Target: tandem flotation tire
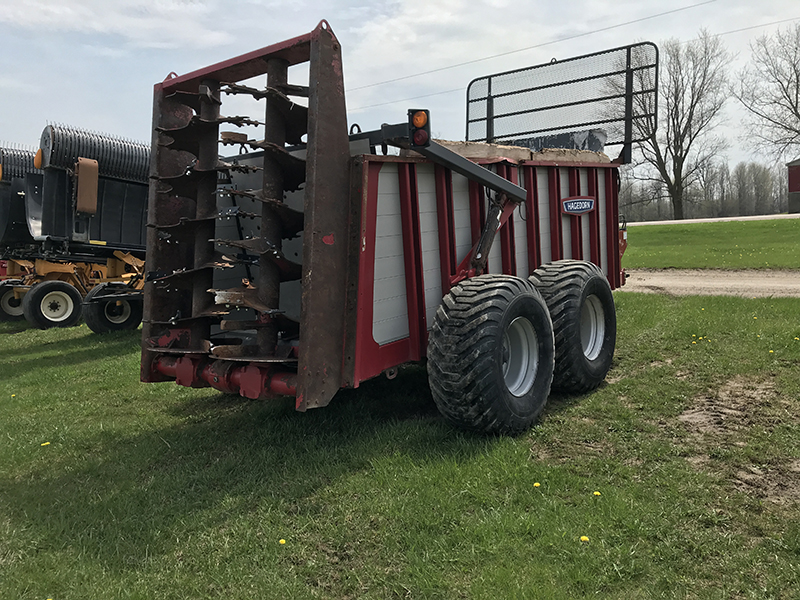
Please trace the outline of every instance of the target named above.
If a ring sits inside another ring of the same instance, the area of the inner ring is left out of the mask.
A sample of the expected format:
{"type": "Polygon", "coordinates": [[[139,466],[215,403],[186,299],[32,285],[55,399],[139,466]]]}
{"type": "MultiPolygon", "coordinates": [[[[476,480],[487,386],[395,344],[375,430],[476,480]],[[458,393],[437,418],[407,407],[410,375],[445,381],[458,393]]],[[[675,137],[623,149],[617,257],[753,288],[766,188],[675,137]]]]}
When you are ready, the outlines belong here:
{"type": "Polygon", "coordinates": [[[83,317],[88,327],[95,333],[105,333],[136,328],[142,322],[143,306],[141,296],[132,294],[130,298],[114,298],[107,300],[102,299],[103,295],[114,293],[124,293],[128,288],[124,286],[103,283],[92,288],[83,301],[83,317]]]}
{"type": "Polygon", "coordinates": [[[75,287],[63,281],[50,280],[40,282],[31,287],[23,299],[23,312],[27,321],[33,326],[43,329],[55,327],[67,327],[74,326],[81,318],[81,294],[75,287]]]}
{"type": "Polygon", "coordinates": [[[450,422],[461,428],[485,433],[516,434],[528,429],[544,408],[550,390],[554,361],[554,343],[552,326],[546,304],[534,286],[527,280],[505,275],[481,275],[461,282],[450,290],[437,310],[429,337],[427,355],[427,367],[430,387],[439,411],[450,422]]]}
{"type": "Polygon", "coordinates": [[[5,280],[0,283],[0,321],[13,321],[22,320],[24,317],[22,305],[22,299],[17,299],[14,294],[13,287],[22,283],[20,280],[5,280]]]}
{"type": "Polygon", "coordinates": [[[589,262],[574,260],[562,260],[545,264],[535,270],[530,279],[541,293],[547,304],[553,324],[555,340],[555,368],[552,386],[554,391],[576,394],[588,392],[598,387],[605,378],[612,362],[616,338],[616,317],[614,301],[610,285],[599,267],[589,262]]]}

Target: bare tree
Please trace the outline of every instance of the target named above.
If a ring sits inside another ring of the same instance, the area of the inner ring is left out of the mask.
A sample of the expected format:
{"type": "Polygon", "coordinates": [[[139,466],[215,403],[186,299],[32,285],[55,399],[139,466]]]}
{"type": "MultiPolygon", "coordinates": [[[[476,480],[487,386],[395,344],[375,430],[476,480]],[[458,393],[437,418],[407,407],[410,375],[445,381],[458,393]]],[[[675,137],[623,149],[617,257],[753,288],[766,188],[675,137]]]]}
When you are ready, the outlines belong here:
{"type": "MultiPolygon", "coordinates": [[[[726,143],[722,138],[712,135],[714,128],[719,124],[727,94],[727,68],[732,58],[718,39],[702,29],[697,39],[683,44],[673,38],[661,44],[660,111],[659,129],[644,132],[645,141],[639,144],[642,161],[653,169],[654,175],[643,177],[662,181],[671,203],[675,219],[684,219],[684,202],[689,188],[697,181],[701,171],[725,149],[726,143]]],[[[636,126],[647,127],[650,122],[642,120],[636,126]]]]}
{"type": "Polygon", "coordinates": [[[752,54],[750,63],[740,72],[732,93],[747,109],[749,116],[744,123],[748,134],[759,149],[767,151],[779,160],[793,150],[800,150],[800,24],[795,24],[793,28],[760,37],[751,45],[752,54]]]}

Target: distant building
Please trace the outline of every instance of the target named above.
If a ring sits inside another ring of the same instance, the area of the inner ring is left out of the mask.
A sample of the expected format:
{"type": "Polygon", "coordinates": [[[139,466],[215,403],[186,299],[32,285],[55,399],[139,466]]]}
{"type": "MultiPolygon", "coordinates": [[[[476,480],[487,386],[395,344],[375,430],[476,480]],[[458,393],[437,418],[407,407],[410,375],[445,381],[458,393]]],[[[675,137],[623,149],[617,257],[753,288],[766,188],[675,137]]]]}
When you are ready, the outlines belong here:
{"type": "Polygon", "coordinates": [[[788,213],[800,213],[800,158],[799,158],[787,164],[788,170],[788,213]]]}

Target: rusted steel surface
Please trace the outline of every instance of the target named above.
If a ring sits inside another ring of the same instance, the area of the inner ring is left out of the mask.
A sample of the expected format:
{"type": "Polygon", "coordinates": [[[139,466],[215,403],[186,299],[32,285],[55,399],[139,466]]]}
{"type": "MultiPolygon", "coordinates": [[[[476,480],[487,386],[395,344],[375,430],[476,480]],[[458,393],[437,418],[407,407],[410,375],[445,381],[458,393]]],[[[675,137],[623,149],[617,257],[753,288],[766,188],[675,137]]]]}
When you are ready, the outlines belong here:
{"type": "MultiPolygon", "coordinates": [[[[269,307],[277,308],[280,303],[281,272],[276,260],[284,258],[281,252],[282,242],[282,225],[273,205],[283,204],[284,184],[284,170],[278,158],[283,151],[286,141],[286,124],[275,97],[266,96],[265,132],[264,143],[275,147],[280,152],[265,152],[263,164],[262,196],[272,202],[262,204],[262,212],[260,229],[261,237],[258,251],[259,257],[259,275],[257,283],[257,297],[259,302],[269,307]]],[[[277,326],[271,319],[266,319],[266,325],[257,331],[259,354],[263,356],[273,356],[277,347],[279,333],[277,326]]],[[[287,84],[289,62],[280,58],[270,57],[266,62],[268,86],[278,87],[287,84]]]]}
{"type": "Polygon", "coordinates": [[[214,79],[221,82],[239,82],[264,74],[264,57],[278,58],[286,61],[290,66],[309,61],[310,48],[313,37],[323,28],[330,30],[326,21],[322,21],[318,27],[312,32],[253,51],[180,76],[170,77],[163,82],[164,90],[185,91],[192,92],[202,79],[214,79]]]}
{"type": "Polygon", "coordinates": [[[349,214],[341,209],[349,199],[349,152],[340,48],[329,26],[324,21],[311,33],[178,77],[171,77],[155,86],[149,206],[148,253],[142,350],[142,379],[147,382],[174,379],[178,384],[194,387],[208,386],[255,399],[300,391],[299,407],[325,405],[340,387],[345,287],[341,282],[347,259],[349,214]],[[303,309],[300,322],[281,314],[281,285],[298,279],[316,269],[309,291],[302,282],[303,309]],[[224,116],[221,101],[227,94],[244,94],[266,102],[263,123],[249,116],[224,116]],[[263,152],[260,166],[234,159],[218,160],[219,144],[246,146],[263,152]],[[213,273],[240,264],[247,265],[247,276],[241,287],[215,287],[213,273]],[[250,173],[260,171],[261,189],[239,189],[223,185],[233,179],[224,173],[250,173]],[[287,79],[288,66],[310,60],[310,86],[290,84],[287,79]],[[264,139],[253,139],[241,132],[219,132],[220,124],[264,126],[264,139]],[[303,235],[302,264],[289,259],[283,250],[283,240],[303,235]],[[298,359],[322,368],[321,385],[296,375],[298,359]],[[285,205],[285,195],[304,186],[304,211],[285,205]],[[286,144],[299,144],[306,134],[308,162],[287,151],[286,144]],[[220,236],[219,221],[235,219],[239,237],[220,236]],[[236,207],[236,197],[260,206],[260,213],[236,207]],[[259,89],[241,81],[266,75],[265,87],[259,89]],[[302,360],[298,338],[308,339],[309,357],[302,360]],[[256,235],[246,234],[241,221],[250,219],[249,232],[258,224],[256,235]],[[308,108],[294,102],[289,96],[308,97],[308,108]],[[216,250],[230,248],[233,258],[216,250]]]}
{"type": "Polygon", "coordinates": [[[342,354],[346,315],[349,213],[346,209],[349,189],[349,151],[341,53],[339,42],[328,28],[320,30],[312,43],[311,50],[307,166],[307,177],[304,200],[305,223],[303,253],[302,303],[297,406],[299,410],[327,405],[341,386],[343,366],[342,354]]]}

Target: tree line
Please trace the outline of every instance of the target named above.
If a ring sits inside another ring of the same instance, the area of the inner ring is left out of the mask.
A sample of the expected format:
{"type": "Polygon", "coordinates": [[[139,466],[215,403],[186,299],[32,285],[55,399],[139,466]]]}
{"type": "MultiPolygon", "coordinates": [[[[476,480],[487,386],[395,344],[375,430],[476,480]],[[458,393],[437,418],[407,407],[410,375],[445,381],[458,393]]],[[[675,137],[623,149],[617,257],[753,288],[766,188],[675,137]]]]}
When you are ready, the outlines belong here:
{"type": "MultiPolygon", "coordinates": [[[[787,211],[787,179],[785,161],[800,157],[800,26],[799,22],[792,27],[759,37],[750,45],[751,55],[748,64],[738,72],[731,72],[732,57],[719,38],[703,30],[696,39],[683,43],[671,38],[660,45],[659,120],[641,119],[633,123],[639,140],[632,165],[623,171],[619,210],[630,220],[674,219],[769,214],[787,211]],[[722,156],[729,142],[716,132],[723,120],[725,105],[736,102],[746,110],[741,132],[767,162],[739,163],[731,170],[722,156]]],[[[653,89],[654,81],[638,81],[640,89],[653,89]]],[[[651,77],[652,70],[637,70],[637,77],[651,77]]],[[[649,96],[641,95],[633,101],[650,102],[649,96]]],[[[641,112],[652,111],[653,106],[640,106],[641,112]]]]}

